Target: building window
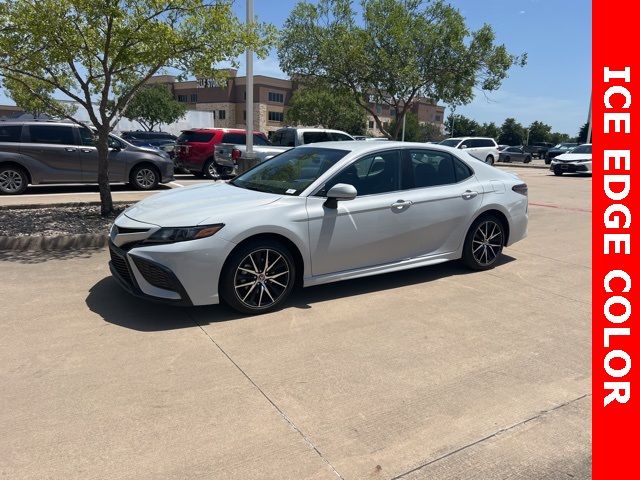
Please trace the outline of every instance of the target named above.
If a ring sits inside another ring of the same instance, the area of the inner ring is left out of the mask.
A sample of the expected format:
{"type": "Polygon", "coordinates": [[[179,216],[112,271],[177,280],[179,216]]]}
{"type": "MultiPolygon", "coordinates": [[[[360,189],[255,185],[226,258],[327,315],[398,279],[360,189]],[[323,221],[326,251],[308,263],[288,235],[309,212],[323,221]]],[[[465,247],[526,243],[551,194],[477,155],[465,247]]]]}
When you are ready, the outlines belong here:
{"type": "Polygon", "coordinates": [[[396,115],[396,109],[394,108],[390,108],[390,115],[391,117],[395,117],[396,115]]]}
{"type": "Polygon", "coordinates": [[[283,122],[284,120],[284,114],[283,112],[279,112],[269,111],[268,114],[268,120],[270,121],[279,122],[283,122]]]}
{"type": "Polygon", "coordinates": [[[188,99],[187,95],[178,95],[177,98],[178,101],[181,102],[187,102],[187,98],[188,99]]]}
{"type": "Polygon", "coordinates": [[[368,123],[369,127],[367,128],[372,129],[374,128],[374,121],[372,120],[371,119],[368,123]]]}
{"type": "Polygon", "coordinates": [[[198,97],[197,93],[194,93],[190,95],[190,99],[191,103],[197,103],[198,99],[198,97]]]}
{"type": "Polygon", "coordinates": [[[226,119],[226,111],[224,110],[219,110],[218,113],[218,119],[222,120],[226,119]]]}
{"type": "Polygon", "coordinates": [[[388,129],[389,125],[389,123],[390,122],[387,121],[383,122],[383,127],[386,129],[388,129]]]}
{"type": "Polygon", "coordinates": [[[246,110],[244,110],[243,113],[243,120],[247,121],[246,120],[246,110]]]}
{"type": "Polygon", "coordinates": [[[376,114],[380,115],[382,113],[382,109],[381,105],[376,105],[376,114]]]}
{"type": "Polygon", "coordinates": [[[442,121],[442,115],[437,114],[436,116],[435,114],[435,121],[438,122],[442,121]]]}
{"type": "Polygon", "coordinates": [[[269,102],[280,103],[284,103],[284,94],[280,93],[272,92],[268,92],[268,100],[269,102]]]}

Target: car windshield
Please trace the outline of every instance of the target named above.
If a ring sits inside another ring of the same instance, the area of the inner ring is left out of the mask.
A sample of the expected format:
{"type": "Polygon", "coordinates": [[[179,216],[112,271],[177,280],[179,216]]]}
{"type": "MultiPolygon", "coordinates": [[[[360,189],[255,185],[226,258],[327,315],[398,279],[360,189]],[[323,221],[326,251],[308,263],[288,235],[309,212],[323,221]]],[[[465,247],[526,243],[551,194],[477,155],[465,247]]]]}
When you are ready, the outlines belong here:
{"type": "Polygon", "coordinates": [[[350,151],[334,149],[307,147],[299,147],[287,151],[262,163],[245,173],[239,176],[230,183],[237,187],[269,193],[284,194],[297,196],[332,166],[346,155],[350,151]]]}
{"type": "Polygon", "coordinates": [[[447,139],[440,142],[438,143],[441,145],[451,147],[456,147],[460,142],[460,140],[458,139],[447,139]]]}
{"type": "Polygon", "coordinates": [[[583,145],[576,147],[570,151],[570,153],[575,154],[581,154],[579,153],[587,154],[591,154],[592,152],[592,146],[590,145],[583,145]]]}

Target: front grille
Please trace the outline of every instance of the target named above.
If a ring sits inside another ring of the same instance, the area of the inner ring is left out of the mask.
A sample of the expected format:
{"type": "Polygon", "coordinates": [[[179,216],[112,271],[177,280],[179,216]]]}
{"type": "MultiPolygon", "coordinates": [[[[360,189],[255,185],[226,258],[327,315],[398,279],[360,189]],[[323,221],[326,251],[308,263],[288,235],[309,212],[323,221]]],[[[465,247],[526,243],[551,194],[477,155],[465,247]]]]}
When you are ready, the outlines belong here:
{"type": "Polygon", "coordinates": [[[124,281],[133,286],[133,282],[131,276],[127,263],[126,258],[119,253],[115,248],[115,247],[110,244],[109,247],[111,259],[112,264],[117,272],[124,281]]]}
{"type": "Polygon", "coordinates": [[[167,270],[155,264],[133,255],[132,257],[137,268],[148,283],[154,286],[165,290],[176,291],[178,290],[172,274],[167,270]]]}
{"type": "Polygon", "coordinates": [[[115,227],[114,227],[117,234],[125,234],[138,233],[142,233],[146,232],[150,229],[148,228],[130,228],[120,227],[116,225],[115,227]]]}

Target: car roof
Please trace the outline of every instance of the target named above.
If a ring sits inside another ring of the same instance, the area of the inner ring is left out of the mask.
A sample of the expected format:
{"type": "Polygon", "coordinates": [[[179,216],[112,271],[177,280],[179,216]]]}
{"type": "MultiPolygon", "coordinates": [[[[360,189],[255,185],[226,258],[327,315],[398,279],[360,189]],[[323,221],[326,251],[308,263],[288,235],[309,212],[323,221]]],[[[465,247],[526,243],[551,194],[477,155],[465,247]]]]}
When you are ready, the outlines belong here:
{"type": "Polygon", "coordinates": [[[300,149],[305,148],[327,148],[339,150],[346,150],[352,153],[364,153],[388,150],[394,148],[422,148],[458,154],[461,151],[451,147],[435,144],[431,144],[415,142],[388,141],[382,142],[366,142],[354,140],[352,141],[339,141],[311,143],[295,147],[300,149]]]}

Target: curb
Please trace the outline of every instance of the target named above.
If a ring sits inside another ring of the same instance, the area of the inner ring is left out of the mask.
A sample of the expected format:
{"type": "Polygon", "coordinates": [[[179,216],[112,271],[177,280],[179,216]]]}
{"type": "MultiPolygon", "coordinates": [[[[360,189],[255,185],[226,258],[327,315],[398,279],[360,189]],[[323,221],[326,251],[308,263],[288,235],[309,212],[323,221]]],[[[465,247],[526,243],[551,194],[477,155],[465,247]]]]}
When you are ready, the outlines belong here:
{"type": "Polygon", "coordinates": [[[19,251],[34,250],[57,251],[73,249],[102,248],[106,246],[108,242],[108,235],[104,234],[79,234],[77,235],[41,236],[24,236],[18,237],[0,236],[0,251],[19,251]]]}
{"type": "MultiPolygon", "coordinates": [[[[0,210],[6,210],[13,209],[17,210],[24,209],[35,209],[46,208],[69,207],[92,206],[100,206],[102,202],[98,201],[89,201],[85,202],[72,202],[62,203],[46,204],[42,203],[30,204],[1,205],[0,206],[0,210]]],[[[133,201],[114,201],[113,204],[116,205],[124,205],[137,203],[139,200],[133,201]]]]}
{"type": "Polygon", "coordinates": [[[547,165],[533,165],[521,163],[501,162],[496,162],[495,161],[494,166],[499,167],[510,167],[521,168],[536,169],[540,169],[549,170],[549,166],[547,165]]]}

